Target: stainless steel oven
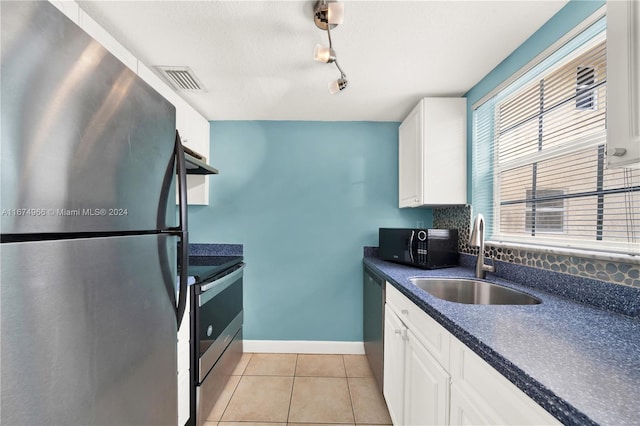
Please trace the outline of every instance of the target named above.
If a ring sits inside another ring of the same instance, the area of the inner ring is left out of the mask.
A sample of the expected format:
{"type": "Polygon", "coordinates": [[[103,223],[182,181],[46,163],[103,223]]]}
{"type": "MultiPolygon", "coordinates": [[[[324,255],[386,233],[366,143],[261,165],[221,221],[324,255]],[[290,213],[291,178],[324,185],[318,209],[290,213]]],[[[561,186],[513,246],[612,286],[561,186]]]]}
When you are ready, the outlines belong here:
{"type": "Polygon", "coordinates": [[[242,353],[243,293],[243,277],[244,263],[239,263],[211,278],[191,286],[191,339],[192,363],[191,367],[192,383],[192,407],[191,418],[196,420],[196,424],[202,425],[239,361],[242,353]]]}

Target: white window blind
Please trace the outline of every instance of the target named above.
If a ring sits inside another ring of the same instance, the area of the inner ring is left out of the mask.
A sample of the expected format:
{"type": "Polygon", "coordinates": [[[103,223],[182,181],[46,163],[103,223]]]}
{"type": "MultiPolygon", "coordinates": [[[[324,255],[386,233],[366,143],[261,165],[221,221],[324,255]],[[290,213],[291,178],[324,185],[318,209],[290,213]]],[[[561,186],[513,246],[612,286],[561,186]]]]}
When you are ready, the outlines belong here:
{"type": "Polygon", "coordinates": [[[487,230],[492,240],[636,253],[640,252],[640,170],[605,168],[606,116],[606,22],[603,18],[577,36],[476,109],[473,116],[473,136],[472,204],[475,212],[484,214],[488,224],[487,230]]]}

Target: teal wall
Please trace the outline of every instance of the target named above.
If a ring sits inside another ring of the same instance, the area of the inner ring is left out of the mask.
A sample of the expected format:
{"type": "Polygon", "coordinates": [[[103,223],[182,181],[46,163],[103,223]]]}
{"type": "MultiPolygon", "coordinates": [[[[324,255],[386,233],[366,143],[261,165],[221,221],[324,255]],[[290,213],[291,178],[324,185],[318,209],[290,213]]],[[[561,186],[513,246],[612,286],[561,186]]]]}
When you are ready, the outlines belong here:
{"type": "Polygon", "coordinates": [[[571,0],[536,32],[464,95],[467,99],[467,146],[468,160],[467,164],[468,194],[468,202],[471,203],[472,153],[472,119],[473,105],[484,96],[527,64],[546,49],[605,4],[605,0],[571,0]]]}
{"type": "Polygon", "coordinates": [[[243,243],[247,266],[245,277],[245,339],[273,340],[362,341],[362,263],[363,245],[378,246],[378,227],[415,227],[419,220],[429,227],[432,222],[431,209],[398,209],[397,135],[399,123],[345,122],[213,121],[211,125],[211,163],[221,171],[219,175],[210,177],[210,206],[190,206],[189,211],[190,240],[194,242],[243,243]]]}

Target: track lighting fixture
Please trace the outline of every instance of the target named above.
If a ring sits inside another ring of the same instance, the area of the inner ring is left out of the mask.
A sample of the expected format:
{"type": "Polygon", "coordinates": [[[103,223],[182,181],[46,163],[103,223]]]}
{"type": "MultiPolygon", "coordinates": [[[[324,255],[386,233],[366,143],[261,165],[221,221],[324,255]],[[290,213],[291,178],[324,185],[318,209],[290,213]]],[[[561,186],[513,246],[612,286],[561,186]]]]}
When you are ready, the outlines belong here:
{"type": "Polygon", "coordinates": [[[347,87],[348,83],[348,82],[345,77],[343,73],[342,75],[344,76],[334,81],[329,84],[329,90],[330,94],[335,94],[343,90],[347,87]]]}
{"type": "Polygon", "coordinates": [[[313,56],[315,61],[326,63],[334,63],[340,73],[340,77],[329,84],[329,91],[332,95],[343,90],[347,87],[348,83],[347,77],[338,63],[336,54],[332,45],[331,30],[343,22],[344,14],[344,4],[333,1],[321,0],[316,3],[314,20],[317,27],[327,32],[329,43],[328,47],[317,44],[315,47],[313,56]]]}

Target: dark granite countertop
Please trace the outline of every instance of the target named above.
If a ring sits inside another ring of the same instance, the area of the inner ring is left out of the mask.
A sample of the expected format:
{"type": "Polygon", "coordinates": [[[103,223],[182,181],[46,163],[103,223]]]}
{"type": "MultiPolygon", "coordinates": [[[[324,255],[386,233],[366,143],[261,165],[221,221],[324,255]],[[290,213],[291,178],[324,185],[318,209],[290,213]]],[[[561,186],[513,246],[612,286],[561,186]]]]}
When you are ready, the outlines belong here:
{"type": "Polygon", "coordinates": [[[513,283],[489,274],[486,280],[508,286],[538,297],[543,302],[538,305],[468,305],[441,300],[413,285],[408,278],[418,276],[473,277],[473,269],[460,267],[427,271],[380,260],[371,252],[365,251],[364,264],[388,281],[491,365],[564,424],[640,425],[640,319],[587,305],[534,288],[513,283]]]}
{"type": "Polygon", "coordinates": [[[243,244],[231,244],[209,243],[191,243],[189,246],[189,256],[243,256],[243,244]]]}

